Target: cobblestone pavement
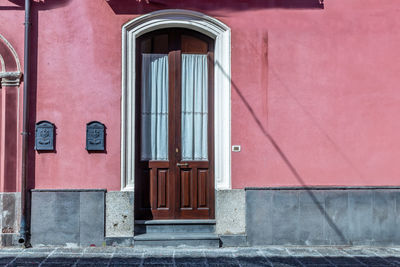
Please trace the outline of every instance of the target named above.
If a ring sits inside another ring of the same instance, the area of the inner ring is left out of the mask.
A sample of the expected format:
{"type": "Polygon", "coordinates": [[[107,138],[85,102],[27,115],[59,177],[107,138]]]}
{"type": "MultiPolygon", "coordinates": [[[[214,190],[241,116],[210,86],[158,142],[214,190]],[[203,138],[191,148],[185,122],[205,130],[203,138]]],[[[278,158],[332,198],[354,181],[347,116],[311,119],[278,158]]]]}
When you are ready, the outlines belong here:
{"type": "Polygon", "coordinates": [[[400,247],[387,248],[369,247],[275,247],[229,248],[212,249],[192,248],[143,248],[93,247],[81,249],[77,248],[48,248],[14,249],[0,249],[0,266],[313,266],[317,267],[328,266],[400,266],[400,247]]]}

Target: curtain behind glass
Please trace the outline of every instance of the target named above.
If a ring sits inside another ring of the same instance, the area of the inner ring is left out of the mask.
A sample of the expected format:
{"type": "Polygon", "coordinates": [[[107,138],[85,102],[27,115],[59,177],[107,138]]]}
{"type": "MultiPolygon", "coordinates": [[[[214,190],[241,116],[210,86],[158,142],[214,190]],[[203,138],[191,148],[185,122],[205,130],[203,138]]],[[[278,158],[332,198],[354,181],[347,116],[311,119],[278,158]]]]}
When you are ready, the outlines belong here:
{"type": "Polygon", "coordinates": [[[208,83],[207,60],[207,55],[182,54],[182,103],[181,110],[182,126],[181,130],[182,154],[182,160],[208,160],[208,83]]]}
{"type": "Polygon", "coordinates": [[[141,114],[141,160],[168,160],[168,55],[164,54],[142,54],[142,67],[141,114]]]}

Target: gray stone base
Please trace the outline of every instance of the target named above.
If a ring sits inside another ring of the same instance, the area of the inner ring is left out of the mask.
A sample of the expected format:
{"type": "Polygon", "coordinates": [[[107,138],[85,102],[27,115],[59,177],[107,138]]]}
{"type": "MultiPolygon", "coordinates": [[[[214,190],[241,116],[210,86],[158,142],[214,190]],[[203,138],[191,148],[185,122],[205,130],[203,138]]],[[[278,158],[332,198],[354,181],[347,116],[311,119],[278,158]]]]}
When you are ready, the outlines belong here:
{"type": "Polygon", "coordinates": [[[113,191],[111,192],[107,192],[106,197],[106,237],[133,237],[134,229],[134,191],[113,191]]]}
{"type": "Polygon", "coordinates": [[[134,242],[134,238],[132,237],[107,237],[105,238],[106,244],[106,246],[123,247],[129,247],[133,246],[134,242]]]}
{"type": "Polygon", "coordinates": [[[231,190],[215,190],[216,201],[215,205],[216,211],[216,233],[220,235],[227,235],[244,234],[246,230],[245,223],[245,207],[245,191],[242,189],[235,189],[231,190]]]}
{"type": "Polygon", "coordinates": [[[104,211],[105,203],[105,190],[32,190],[31,230],[31,244],[38,246],[42,245],[79,246],[89,246],[91,245],[102,246],[104,242],[104,221],[105,215],[104,211]]]}
{"type": "Polygon", "coordinates": [[[245,235],[220,235],[220,238],[222,247],[244,247],[248,246],[247,240],[247,236],[245,235]]]}
{"type": "Polygon", "coordinates": [[[0,193],[0,213],[1,211],[0,222],[1,229],[0,238],[0,246],[2,247],[19,246],[18,240],[19,236],[20,214],[21,205],[20,198],[20,193],[0,193]]]}
{"type": "Polygon", "coordinates": [[[246,226],[249,245],[370,245],[375,246],[400,245],[400,188],[314,188],[310,189],[298,188],[284,189],[252,188],[246,189],[246,226]]]}
{"type": "Polygon", "coordinates": [[[5,234],[0,234],[0,238],[1,242],[0,247],[18,247],[23,245],[18,242],[20,236],[19,233],[9,233],[5,234]]]}
{"type": "Polygon", "coordinates": [[[100,246],[104,245],[117,246],[133,246],[134,221],[134,209],[133,202],[134,196],[133,192],[127,192],[115,191],[105,193],[105,190],[32,190],[32,224],[31,228],[32,236],[32,245],[88,246],[93,245],[100,246]]]}

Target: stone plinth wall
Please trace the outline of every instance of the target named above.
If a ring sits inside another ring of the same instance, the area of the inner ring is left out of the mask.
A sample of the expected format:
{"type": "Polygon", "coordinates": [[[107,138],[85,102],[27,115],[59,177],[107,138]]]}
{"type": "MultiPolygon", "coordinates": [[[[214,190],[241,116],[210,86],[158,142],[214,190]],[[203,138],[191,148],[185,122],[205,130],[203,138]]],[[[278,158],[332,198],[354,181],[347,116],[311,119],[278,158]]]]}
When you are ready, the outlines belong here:
{"type": "Polygon", "coordinates": [[[246,189],[246,218],[247,234],[249,245],[375,245],[379,246],[394,245],[400,245],[400,234],[398,230],[400,226],[400,188],[393,188],[377,187],[375,188],[332,188],[308,189],[300,188],[284,189],[252,188],[246,189]]]}
{"type": "Polygon", "coordinates": [[[1,230],[0,239],[0,247],[11,246],[17,246],[18,244],[19,231],[20,219],[20,193],[0,193],[0,210],[1,214],[0,219],[1,230]]]}
{"type": "Polygon", "coordinates": [[[98,246],[102,246],[104,241],[104,221],[105,215],[104,211],[105,203],[105,190],[32,190],[31,230],[31,242],[33,246],[48,245],[73,246],[88,246],[93,245],[98,246]]]}

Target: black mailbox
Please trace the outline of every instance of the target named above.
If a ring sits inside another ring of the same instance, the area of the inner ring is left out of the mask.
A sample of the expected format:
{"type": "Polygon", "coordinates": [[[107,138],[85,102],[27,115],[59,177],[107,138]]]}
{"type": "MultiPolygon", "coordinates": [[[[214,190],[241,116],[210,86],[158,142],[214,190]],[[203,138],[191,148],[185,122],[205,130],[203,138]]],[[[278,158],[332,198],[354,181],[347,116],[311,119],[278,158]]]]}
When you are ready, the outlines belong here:
{"type": "Polygon", "coordinates": [[[35,133],[35,150],[40,151],[50,151],[54,150],[54,124],[48,121],[41,121],[37,123],[36,122],[35,133]]]}
{"type": "Polygon", "coordinates": [[[86,133],[86,150],[91,151],[104,151],[105,149],[105,125],[97,121],[93,121],[88,123],[87,122],[86,133]]]}

